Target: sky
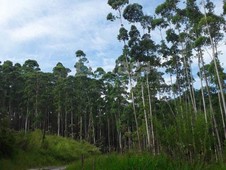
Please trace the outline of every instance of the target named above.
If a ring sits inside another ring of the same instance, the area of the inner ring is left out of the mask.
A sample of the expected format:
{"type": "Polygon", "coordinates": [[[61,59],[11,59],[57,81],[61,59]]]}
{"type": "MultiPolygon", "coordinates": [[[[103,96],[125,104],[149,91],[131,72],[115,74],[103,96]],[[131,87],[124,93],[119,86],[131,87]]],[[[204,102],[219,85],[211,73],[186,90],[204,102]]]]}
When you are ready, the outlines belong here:
{"type": "MultiPolygon", "coordinates": [[[[122,44],[117,40],[117,36],[120,25],[118,21],[114,22],[107,21],[106,17],[108,13],[113,11],[107,3],[107,0],[54,0],[0,0],[0,61],[4,62],[4,61],[8,60],[22,64],[28,59],[36,60],[39,64],[42,71],[50,73],[55,65],[60,62],[66,67],[71,69],[74,74],[74,65],[76,61],[75,52],[78,50],[83,50],[86,54],[89,61],[89,65],[94,69],[98,67],[102,67],[107,71],[114,69],[115,61],[122,51],[122,44]]],[[[131,3],[140,3],[144,8],[144,12],[148,14],[152,14],[156,6],[162,2],[158,0],[130,0],[131,3]]],[[[226,64],[226,57],[221,56],[221,61],[226,64]]],[[[217,5],[221,3],[221,0],[216,0],[217,5]]],[[[155,38],[159,37],[159,33],[156,33],[155,38]]],[[[222,50],[226,52],[222,45],[222,50]]]]}
{"type": "MultiPolygon", "coordinates": [[[[120,55],[122,44],[117,39],[118,30],[120,26],[118,22],[111,22],[106,20],[107,13],[112,12],[112,10],[105,0],[66,0],[62,1],[52,0],[19,0],[0,0],[0,61],[4,62],[4,61],[9,60],[14,62],[18,62],[22,64],[28,59],[32,59],[37,61],[42,71],[51,72],[54,66],[59,62],[71,69],[74,73],[74,65],[76,61],[75,52],[78,50],[83,50],[86,54],[89,61],[89,65],[94,68],[101,67],[108,71],[113,69],[116,58],[120,55]]],[[[145,5],[144,1],[140,1],[141,5],[145,5]]]]}

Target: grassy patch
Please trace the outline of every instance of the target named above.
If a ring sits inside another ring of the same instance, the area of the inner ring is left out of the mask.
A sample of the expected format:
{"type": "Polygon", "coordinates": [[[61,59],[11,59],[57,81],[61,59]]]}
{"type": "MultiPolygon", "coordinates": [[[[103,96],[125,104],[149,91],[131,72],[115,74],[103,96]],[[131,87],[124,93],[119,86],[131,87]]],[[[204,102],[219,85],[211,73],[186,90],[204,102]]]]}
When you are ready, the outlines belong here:
{"type": "Polygon", "coordinates": [[[149,154],[140,153],[138,154],[124,154],[122,155],[118,154],[102,155],[97,157],[93,157],[85,159],[83,165],[81,160],[76,162],[72,164],[67,167],[67,170],[78,170],[83,169],[87,170],[91,169],[100,170],[211,170],[226,169],[225,165],[218,164],[208,165],[203,165],[202,163],[190,164],[185,162],[175,161],[172,160],[162,155],[154,156],[153,156],[149,154]]]}
{"type": "Polygon", "coordinates": [[[42,134],[40,130],[35,131],[26,135],[19,133],[15,134],[16,143],[15,146],[16,150],[14,155],[10,158],[0,160],[0,170],[13,170],[15,169],[20,170],[30,168],[47,166],[52,165],[56,166],[57,165],[64,165],[76,160],[82,155],[89,156],[87,155],[98,154],[99,152],[98,148],[95,147],[86,142],[80,142],[67,138],[59,137],[57,136],[47,135],[43,143],[42,140],[42,134]]]}

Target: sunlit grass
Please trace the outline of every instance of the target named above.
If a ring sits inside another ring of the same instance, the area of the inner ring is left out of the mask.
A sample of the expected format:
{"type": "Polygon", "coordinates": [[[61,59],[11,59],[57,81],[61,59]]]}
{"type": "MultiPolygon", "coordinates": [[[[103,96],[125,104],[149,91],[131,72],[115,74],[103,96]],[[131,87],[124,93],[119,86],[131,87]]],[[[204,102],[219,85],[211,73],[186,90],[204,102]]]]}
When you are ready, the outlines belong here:
{"type": "Polygon", "coordinates": [[[16,134],[16,142],[17,140],[16,147],[17,147],[15,153],[12,158],[0,160],[0,170],[21,170],[29,168],[40,167],[52,165],[56,166],[57,165],[65,165],[80,158],[82,154],[86,156],[94,154],[99,154],[99,150],[95,147],[91,145],[86,142],[80,142],[67,138],[60,137],[51,135],[47,135],[43,143],[42,140],[42,134],[40,130],[31,133],[25,136],[22,134],[16,134]]]}
{"type": "Polygon", "coordinates": [[[216,170],[220,169],[221,170],[226,169],[226,166],[221,164],[205,165],[200,162],[200,163],[191,164],[186,162],[178,161],[174,161],[162,155],[159,155],[155,156],[145,153],[141,153],[137,154],[133,153],[134,154],[118,154],[102,155],[97,157],[93,157],[85,159],[83,165],[81,160],[75,162],[67,167],[67,170],[78,170],[82,169],[87,170],[93,169],[98,170],[216,170]]]}

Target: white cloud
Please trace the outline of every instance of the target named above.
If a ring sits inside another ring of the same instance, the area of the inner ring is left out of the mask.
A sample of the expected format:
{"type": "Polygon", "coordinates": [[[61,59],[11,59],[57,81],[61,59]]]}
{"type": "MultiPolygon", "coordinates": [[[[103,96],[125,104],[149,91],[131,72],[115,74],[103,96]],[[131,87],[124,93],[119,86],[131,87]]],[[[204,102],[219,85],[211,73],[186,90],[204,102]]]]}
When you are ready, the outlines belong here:
{"type": "MultiPolygon", "coordinates": [[[[70,61],[74,60],[74,53],[77,49],[81,49],[88,53],[94,52],[109,57],[106,50],[114,43],[116,42],[114,24],[110,23],[106,20],[106,16],[110,9],[107,4],[108,3],[101,0],[92,1],[94,0],[80,1],[57,1],[51,0],[47,1],[43,0],[32,1],[28,0],[23,0],[19,2],[15,0],[0,0],[0,34],[1,38],[0,43],[0,61],[11,60],[14,62],[24,62],[29,57],[38,61],[41,67],[46,67],[46,62],[52,63],[54,64],[48,64],[48,68],[44,68],[44,70],[51,70],[54,65],[55,67],[55,60],[58,59],[62,62],[71,66],[70,61]]],[[[99,63],[103,63],[102,58],[99,58],[99,63]]]]}
{"type": "MultiPolygon", "coordinates": [[[[37,60],[43,71],[51,71],[57,62],[61,62],[67,67],[73,70],[73,66],[75,62],[75,57],[74,52],[79,49],[83,50],[86,53],[92,67],[102,67],[109,71],[114,67],[115,59],[120,55],[122,44],[118,42],[117,37],[119,26],[119,22],[113,22],[106,21],[107,14],[113,10],[107,5],[107,1],[99,0],[84,0],[86,1],[76,0],[59,1],[53,0],[21,0],[20,2],[16,0],[0,0],[0,61],[10,60],[14,62],[19,62],[22,64],[25,60],[29,58],[37,60]]],[[[160,4],[162,2],[156,1],[150,3],[143,0],[137,1],[135,0],[131,0],[132,3],[137,2],[145,5],[144,8],[147,13],[154,10],[156,3],[160,4]]],[[[226,63],[226,58],[221,55],[222,62],[226,63]]],[[[152,36],[159,40],[159,35],[156,34],[152,36]]],[[[226,51],[222,46],[222,51],[226,51]]]]}

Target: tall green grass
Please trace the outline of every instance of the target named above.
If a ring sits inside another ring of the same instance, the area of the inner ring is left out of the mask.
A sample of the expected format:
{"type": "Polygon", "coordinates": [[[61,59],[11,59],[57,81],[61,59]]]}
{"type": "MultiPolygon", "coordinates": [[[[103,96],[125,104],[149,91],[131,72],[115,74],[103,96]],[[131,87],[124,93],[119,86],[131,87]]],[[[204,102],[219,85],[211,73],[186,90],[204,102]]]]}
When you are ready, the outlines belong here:
{"type": "Polygon", "coordinates": [[[54,166],[59,165],[65,165],[80,158],[82,154],[86,156],[94,154],[99,154],[99,149],[94,146],[86,142],[79,142],[72,139],[55,136],[51,135],[47,135],[43,143],[42,138],[42,133],[39,129],[33,132],[26,135],[20,133],[16,133],[15,136],[16,141],[15,146],[15,151],[14,155],[10,158],[0,160],[0,170],[21,170],[30,168],[47,166],[54,165],[54,166]]]}
{"type": "Polygon", "coordinates": [[[174,161],[162,155],[153,156],[149,154],[143,153],[136,154],[132,153],[134,154],[122,154],[124,155],[118,154],[103,155],[96,157],[94,157],[85,159],[83,165],[81,160],[76,162],[72,164],[67,167],[67,170],[82,170],[80,169],[89,170],[217,170],[221,170],[226,169],[226,166],[221,164],[217,165],[205,165],[201,163],[191,164],[185,162],[179,161],[174,161]]]}

